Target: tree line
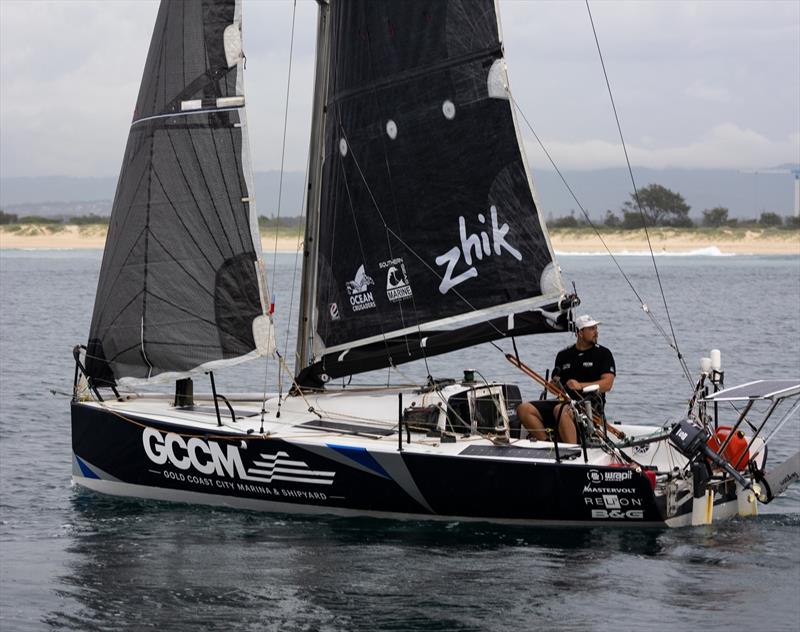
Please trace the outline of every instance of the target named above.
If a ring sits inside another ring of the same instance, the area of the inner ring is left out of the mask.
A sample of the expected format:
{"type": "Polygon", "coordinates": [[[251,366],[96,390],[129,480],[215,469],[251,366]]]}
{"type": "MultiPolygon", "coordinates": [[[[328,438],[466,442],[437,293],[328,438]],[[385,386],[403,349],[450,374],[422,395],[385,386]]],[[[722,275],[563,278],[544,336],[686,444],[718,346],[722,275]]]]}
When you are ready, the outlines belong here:
{"type": "MultiPolygon", "coordinates": [[[[20,216],[0,210],[0,225],[30,224],[41,225],[98,225],[107,226],[110,220],[109,216],[93,214],[63,217],[50,217],[35,215],[20,216]]],[[[295,228],[306,221],[304,217],[283,217],[279,218],[258,216],[259,229],[278,228],[295,228]]]]}
{"type": "Polygon", "coordinates": [[[51,217],[36,215],[30,215],[20,216],[0,210],[0,225],[23,224],[52,225],[61,225],[65,224],[82,225],[108,225],[110,217],[93,214],[79,216],[61,217],[51,217]]]}
{"type": "MultiPolygon", "coordinates": [[[[616,213],[608,208],[601,223],[605,227],[617,229],[642,229],[645,225],[684,228],[700,226],[712,228],[748,226],[800,228],[800,222],[797,217],[785,217],[773,212],[761,212],[759,219],[743,220],[729,217],[729,209],[721,206],[703,210],[700,222],[696,223],[689,215],[691,208],[686,202],[682,195],[658,184],[651,184],[634,192],[616,213]]],[[[46,217],[33,215],[19,217],[15,214],[0,210],[0,224],[61,224],[84,225],[107,225],[110,217],[93,214],[63,218],[46,217]]],[[[259,229],[278,228],[295,228],[305,221],[303,217],[283,217],[279,218],[258,216],[259,229]]],[[[547,220],[550,228],[576,228],[589,224],[585,219],[576,217],[574,211],[569,215],[547,220]]]]}
{"type": "MultiPolygon", "coordinates": [[[[630,199],[624,202],[618,213],[608,209],[601,224],[609,228],[624,229],[640,229],[646,226],[662,226],[680,228],[689,228],[699,226],[713,228],[756,225],[764,227],[780,227],[799,228],[800,223],[796,217],[785,217],[773,212],[762,212],[758,219],[744,220],[729,217],[729,208],[720,206],[704,210],[700,222],[696,223],[689,215],[691,208],[686,202],[682,195],[658,184],[651,184],[630,195],[630,199]]],[[[576,217],[573,210],[571,215],[556,218],[546,221],[550,228],[572,228],[589,225],[585,219],[576,217]]]]}

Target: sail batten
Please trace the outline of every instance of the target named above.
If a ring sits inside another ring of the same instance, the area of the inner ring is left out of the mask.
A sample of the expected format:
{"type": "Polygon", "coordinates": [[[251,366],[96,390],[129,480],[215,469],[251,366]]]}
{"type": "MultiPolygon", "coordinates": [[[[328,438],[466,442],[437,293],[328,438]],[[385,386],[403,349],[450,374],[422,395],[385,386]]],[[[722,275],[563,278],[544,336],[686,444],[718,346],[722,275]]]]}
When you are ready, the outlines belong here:
{"type": "Polygon", "coordinates": [[[87,372],[97,384],[169,379],[246,360],[269,350],[256,348],[254,325],[265,314],[261,252],[252,187],[242,76],[240,0],[203,0],[196,2],[164,0],[160,7],[144,71],[113,206],[87,349],[87,372]],[[199,105],[199,109],[185,109],[188,101],[199,105]]]}
{"type": "MultiPolygon", "coordinates": [[[[316,375],[327,373],[326,366],[346,367],[356,373],[397,363],[397,348],[417,349],[400,355],[407,359],[456,349],[512,334],[495,326],[495,320],[533,313],[565,295],[547,233],[536,204],[510,100],[494,0],[448,0],[434,3],[381,0],[333,0],[319,11],[329,13],[330,31],[326,50],[318,51],[318,60],[327,60],[327,90],[316,106],[324,123],[316,253],[314,273],[307,276],[313,283],[315,307],[301,338],[313,341],[311,352],[300,364],[316,375]],[[447,331],[457,345],[434,341],[426,333],[447,331]],[[351,360],[337,365],[339,355],[351,360]],[[367,358],[360,365],[351,358],[367,358]]],[[[530,333],[564,330],[567,318],[545,318],[530,333]]]]}

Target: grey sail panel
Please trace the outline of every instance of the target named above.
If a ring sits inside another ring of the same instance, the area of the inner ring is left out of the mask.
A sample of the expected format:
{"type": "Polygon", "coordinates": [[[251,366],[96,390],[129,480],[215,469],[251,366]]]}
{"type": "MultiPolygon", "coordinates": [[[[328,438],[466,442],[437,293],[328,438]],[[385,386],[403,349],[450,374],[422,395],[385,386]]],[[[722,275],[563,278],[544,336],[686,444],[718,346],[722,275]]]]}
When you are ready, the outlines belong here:
{"type": "Polygon", "coordinates": [[[241,76],[241,60],[237,3],[233,0],[206,0],[197,3],[164,1],[160,7],[119,178],[99,281],[87,353],[87,371],[98,382],[178,376],[202,367],[212,367],[246,358],[255,353],[253,320],[263,313],[261,283],[257,266],[260,253],[249,195],[249,179],[241,76]]]}
{"type": "MultiPolygon", "coordinates": [[[[453,330],[465,321],[522,312],[558,298],[563,292],[549,242],[535,203],[510,104],[504,89],[505,65],[493,0],[450,0],[446,2],[352,1],[331,3],[331,39],[317,272],[316,357],[357,346],[386,343],[427,330],[453,330]]],[[[466,336],[458,336],[460,347],[477,343],[466,336]]]]}

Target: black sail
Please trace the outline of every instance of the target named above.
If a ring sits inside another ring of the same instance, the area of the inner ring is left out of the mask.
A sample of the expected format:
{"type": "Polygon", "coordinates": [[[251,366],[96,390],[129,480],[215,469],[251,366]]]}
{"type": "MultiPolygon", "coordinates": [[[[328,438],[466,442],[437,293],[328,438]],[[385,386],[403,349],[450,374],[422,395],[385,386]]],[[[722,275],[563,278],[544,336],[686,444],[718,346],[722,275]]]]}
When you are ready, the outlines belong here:
{"type": "Polygon", "coordinates": [[[304,372],[334,376],[390,365],[515,334],[560,330],[567,326],[564,312],[558,302],[564,293],[550,244],[536,204],[508,93],[505,64],[494,0],[401,1],[397,0],[334,0],[330,6],[330,41],[316,277],[313,365],[304,372]],[[439,344],[426,347],[436,334],[439,344]]]}
{"type": "Polygon", "coordinates": [[[200,368],[211,368],[251,357],[257,352],[253,323],[263,312],[263,279],[254,204],[250,201],[251,175],[245,120],[242,68],[240,1],[231,0],[163,1],[158,13],[117,186],[95,302],[87,354],[87,372],[99,384],[128,379],[174,378],[200,368]]]}

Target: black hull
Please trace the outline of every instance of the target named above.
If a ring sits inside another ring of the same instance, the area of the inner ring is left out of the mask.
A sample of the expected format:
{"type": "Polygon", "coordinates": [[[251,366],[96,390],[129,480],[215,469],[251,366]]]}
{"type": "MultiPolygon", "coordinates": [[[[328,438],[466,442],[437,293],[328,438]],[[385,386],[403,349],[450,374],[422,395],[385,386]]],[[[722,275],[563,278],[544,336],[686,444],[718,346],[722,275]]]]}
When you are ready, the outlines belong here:
{"type": "Polygon", "coordinates": [[[664,498],[655,496],[648,477],[629,468],[591,466],[578,462],[547,463],[456,455],[422,454],[405,451],[382,452],[337,444],[335,436],[320,444],[221,432],[189,432],[186,428],[118,414],[76,402],[72,405],[73,477],[82,486],[114,494],[295,513],[319,513],[404,518],[484,520],[493,522],[563,524],[665,525],[666,521],[664,498]]]}

